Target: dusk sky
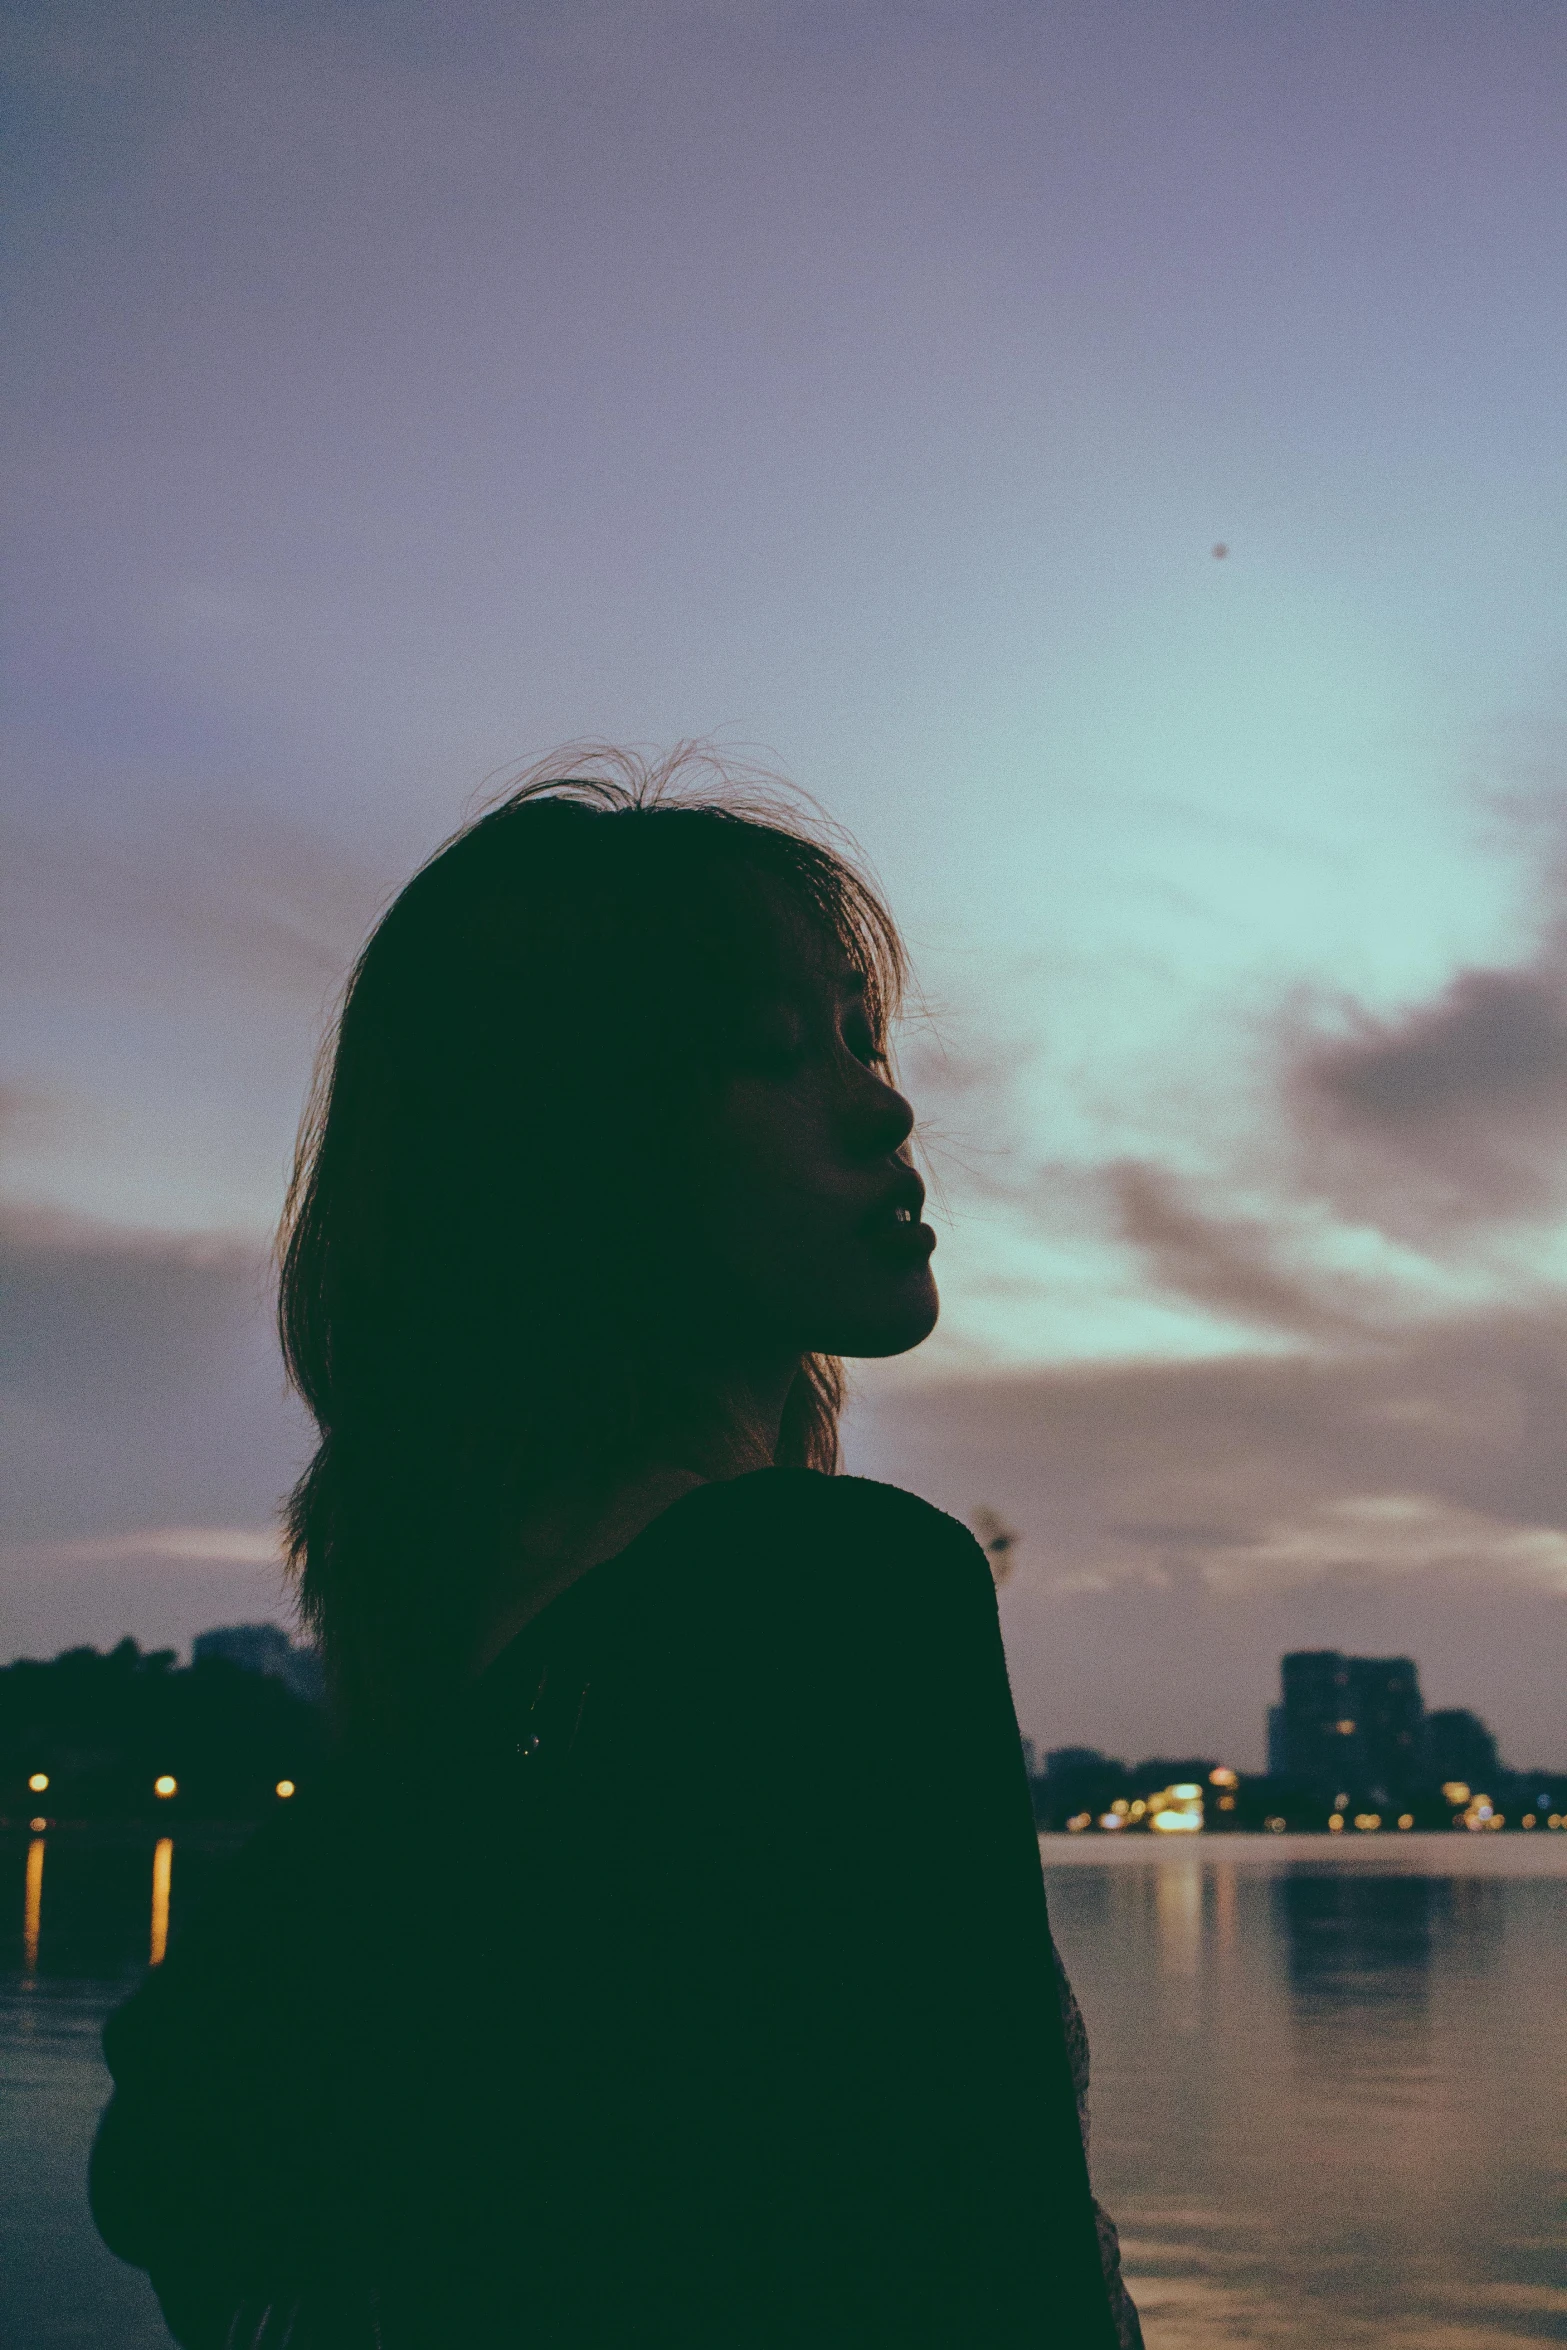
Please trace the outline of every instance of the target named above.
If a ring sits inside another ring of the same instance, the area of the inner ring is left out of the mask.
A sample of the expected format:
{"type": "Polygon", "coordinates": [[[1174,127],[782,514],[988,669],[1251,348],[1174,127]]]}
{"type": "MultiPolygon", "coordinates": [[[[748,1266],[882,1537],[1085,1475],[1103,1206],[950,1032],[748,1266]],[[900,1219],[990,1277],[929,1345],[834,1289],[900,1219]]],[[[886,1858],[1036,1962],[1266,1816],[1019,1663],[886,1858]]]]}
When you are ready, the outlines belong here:
{"type": "Polygon", "coordinates": [[[586,737],[663,749],[688,736],[792,778],[856,839],[909,934],[921,995],[900,1050],[934,1185],[943,1325],[914,1357],[857,1373],[848,1464],[1021,1531],[1002,1611],[1023,1728],[1042,1742],[1261,1761],[1263,1713],[1286,1645],[1413,1653],[1431,1703],[1475,1705],[1515,1763],[1567,1763],[1567,497],[1567,17],[1558,0],[960,5],[130,4],[11,9],[8,625],[0,1657],[119,1637],[184,1644],[202,1625],[283,1612],[272,1511],[303,1454],[266,1323],[266,1257],[314,1049],[350,956],[390,891],[510,770],[586,737]]]}

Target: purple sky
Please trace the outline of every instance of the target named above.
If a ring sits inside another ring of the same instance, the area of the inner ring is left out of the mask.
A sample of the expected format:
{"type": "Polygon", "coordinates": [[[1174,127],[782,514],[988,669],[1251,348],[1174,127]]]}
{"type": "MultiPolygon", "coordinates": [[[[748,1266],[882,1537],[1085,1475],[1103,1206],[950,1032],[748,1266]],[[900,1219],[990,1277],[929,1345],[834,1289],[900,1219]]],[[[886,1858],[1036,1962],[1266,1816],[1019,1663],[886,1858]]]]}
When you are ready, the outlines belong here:
{"type": "Polygon", "coordinates": [[[1128,1751],[1207,1746],[1255,1764],[1279,1648],[1305,1641],[1414,1652],[1435,1702],[1478,1704],[1515,1760],[1560,1761],[1567,1580],[1563,1198],[1567,1055],[1563,648],[1567,17],[1551,5],[594,6],[87,6],[11,10],[10,600],[0,1249],[6,1265],[0,1651],[167,1637],[279,1606],[268,1526],[300,1446],[264,1329],[265,1256],[314,1043],[347,959],[384,897],[505,768],[584,735],[661,746],[694,734],[789,772],[859,838],[910,932],[924,996],[903,1048],[940,1202],[944,1326],[920,1355],[861,1379],[850,1462],[1023,1531],[1002,1610],[1026,1729],[1128,1751]]]}

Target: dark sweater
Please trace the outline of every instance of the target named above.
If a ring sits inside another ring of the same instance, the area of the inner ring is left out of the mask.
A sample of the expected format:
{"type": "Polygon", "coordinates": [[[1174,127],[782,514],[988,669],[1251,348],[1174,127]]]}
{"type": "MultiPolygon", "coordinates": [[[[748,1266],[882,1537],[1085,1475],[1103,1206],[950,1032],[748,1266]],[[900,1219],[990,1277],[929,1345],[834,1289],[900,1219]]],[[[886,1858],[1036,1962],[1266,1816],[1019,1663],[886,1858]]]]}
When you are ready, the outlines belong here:
{"type": "Polygon", "coordinates": [[[960,1525],[904,1492],[864,1481],[774,1469],[694,1491],[545,1609],[435,1726],[394,1754],[344,1759],[323,1789],[263,1830],[104,2035],[116,2087],[93,2157],[93,2211],[111,2248],[150,2271],[176,2338],[193,2350],[252,2340],[261,2311],[304,2310],[292,2342],[408,2350],[871,2350],[1112,2350],[1116,2341],[1079,2131],[1031,1810],[986,1561],[960,1525]]]}

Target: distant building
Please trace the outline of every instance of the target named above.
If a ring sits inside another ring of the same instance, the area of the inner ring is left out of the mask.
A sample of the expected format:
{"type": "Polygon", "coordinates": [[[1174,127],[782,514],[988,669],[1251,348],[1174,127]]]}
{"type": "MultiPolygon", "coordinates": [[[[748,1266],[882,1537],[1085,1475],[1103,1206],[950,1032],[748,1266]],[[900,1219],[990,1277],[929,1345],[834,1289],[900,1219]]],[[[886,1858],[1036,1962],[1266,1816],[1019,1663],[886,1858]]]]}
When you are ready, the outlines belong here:
{"type": "Polygon", "coordinates": [[[1467,1708],[1434,1710],[1426,1719],[1426,1768],[1430,1778],[1440,1783],[1463,1782],[1476,1791],[1494,1792],[1502,1775],[1496,1740],[1481,1719],[1467,1708]]]}
{"type": "Polygon", "coordinates": [[[1336,1793],[1365,1793],[1385,1802],[1410,1790],[1423,1775],[1425,1763],[1424,1711],[1416,1664],[1409,1658],[1359,1658],[1325,1650],[1291,1652],[1281,1659],[1282,1706],[1271,1710],[1269,1729],[1269,1769],[1329,1799],[1336,1793]]]}
{"type": "Polygon", "coordinates": [[[193,1663],[219,1658],[244,1670],[280,1680],[296,1695],[312,1703],[319,1703],[324,1693],[324,1679],[319,1657],[313,1649],[296,1646],[281,1628],[269,1622],[216,1628],[198,1634],[193,1641],[193,1663]]]}
{"type": "Polygon", "coordinates": [[[1284,1778],[1288,1777],[1288,1757],[1285,1708],[1282,1703],[1269,1706],[1267,1710],[1266,1755],[1266,1770],[1269,1777],[1284,1778]]]}

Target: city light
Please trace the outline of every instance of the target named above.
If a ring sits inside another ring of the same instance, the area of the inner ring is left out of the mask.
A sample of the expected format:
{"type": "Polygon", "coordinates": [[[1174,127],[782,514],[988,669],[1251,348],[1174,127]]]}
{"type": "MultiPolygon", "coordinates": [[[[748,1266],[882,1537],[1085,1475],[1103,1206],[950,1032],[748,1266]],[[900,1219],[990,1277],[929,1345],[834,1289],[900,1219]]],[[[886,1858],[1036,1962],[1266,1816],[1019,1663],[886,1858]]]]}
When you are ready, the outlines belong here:
{"type": "Polygon", "coordinates": [[[1285,1833],[1287,1823],[1284,1817],[1277,1815],[1269,1815],[1264,1822],[1267,1831],[1274,1833],[1285,1833]]]}
{"type": "Polygon", "coordinates": [[[1361,1812],[1354,1815],[1354,1827],[1360,1832],[1374,1832],[1380,1829],[1381,1823],[1380,1814],[1373,1812],[1361,1812]]]}
{"type": "Polygon", "coordinates": [[[1397,1825],[1400,1830],[1410,1830],[1414,1824],[1413,1815],[1407,1812],[1399,1815],[1397,1825]]]}
{"type": "Polygon", "coordinates": [[[1186,1782],[1173,1785],[1147,1799],[1147,1811],[1151,1830],[1164,1834],[1201,1831],[1203,1824],[1203,1790],[1199,1784],[1186,1782]]]}
{"type": "Polygon", "coordinates": [[[1344,1817],[1340,1811],[1335,1811],[1330,1816],[1327,1824],[1330,1831],[1335,1832],[1341,1832],[1344,1826],[1344,1817]]]}
{"type": "Polygon", "coordinates": [[[1112,1832],[1119,1831],[1126,1826],[1125,1815],[1113,1809],[1100,1817],[1099,1824],[1102,1830],[1112,1832]]]}
{"type": "Polygon", "coordinates": [[[1442,1792],[1445,1802],[1455,1806],[1462,1806],[1470,1802],[1471,1790],[1468,1784],[1462,1781],[1452,1781],[1443,1783],[1442,1792]]]}
{"type": "Polygon", "coordinates": [[[166,1774],[156,1778],[154,1782],[154,1794],[161,1799],[173,1798],[177,1791],[177,1782],[174,1777],[166,1774]]]}
{"type": "Polygon", "coordinates": [[[1221,1765],[1214,1768],[1209,1774],[1210,1784],[1221,1788],[1234,1790],[1238,1785],[1238,1774],[1230,1767],[1221,1765]]]}
{"type": "Polygon", "coordinates": [[[276,1796],[283,1799],[291,1798],[296,1791],[294,1781],[287,1779],[281,1779],[276,1783],[275,1792],[276,1796]]]}
{"type": "Polygon", "coordinates": [[[35,1793],[41,1793],[47,1790],[50,1783],[48,1774],[41,1772],[35,1772],[29,1778],[27,1783],[30,1790],[35,1793]]]}

